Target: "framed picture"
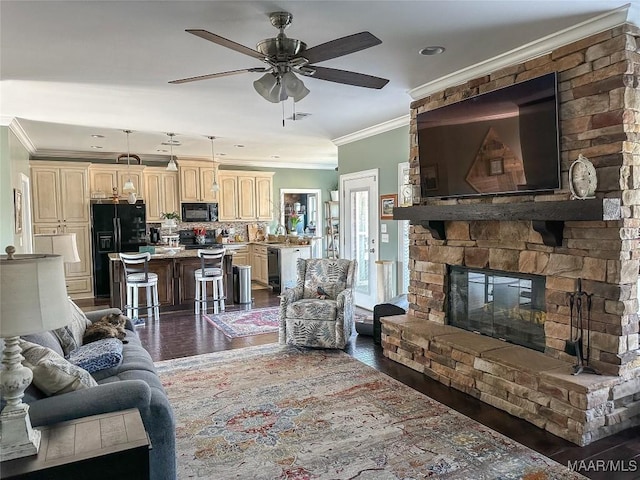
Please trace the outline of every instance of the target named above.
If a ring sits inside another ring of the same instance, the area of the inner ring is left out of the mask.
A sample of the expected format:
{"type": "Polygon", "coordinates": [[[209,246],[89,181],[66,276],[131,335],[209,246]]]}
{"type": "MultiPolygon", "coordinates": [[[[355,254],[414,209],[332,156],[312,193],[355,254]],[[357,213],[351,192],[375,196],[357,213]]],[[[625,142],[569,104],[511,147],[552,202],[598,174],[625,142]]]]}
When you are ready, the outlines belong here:
{"type": "Polygon", "coordinates": [[[22,204],[22,192],[18,189],[14,189],[14,223],[15,227],[14,229],[16,234],[21,234],[23,226],[22,204]]]}
{"type": "Polygon", "coordinates": [[[393,208],[398,206],[398,198],[397,194],[388,194],[380,196],[380,202],[381,220],[393,220],[393,208]]]}
{"type": "Polygon", "coordinates": [[[422,180],[423,186],[425,190],[436,190],[438,187],[438,173],[437,164],[427,165],[421,168],[422,180]]]}
{"type": "Polygon", "coordinates": [[[497,158],[489,160],[489,175],[491,176],[504,174],[504,165],[503,158],[497,158]]]}

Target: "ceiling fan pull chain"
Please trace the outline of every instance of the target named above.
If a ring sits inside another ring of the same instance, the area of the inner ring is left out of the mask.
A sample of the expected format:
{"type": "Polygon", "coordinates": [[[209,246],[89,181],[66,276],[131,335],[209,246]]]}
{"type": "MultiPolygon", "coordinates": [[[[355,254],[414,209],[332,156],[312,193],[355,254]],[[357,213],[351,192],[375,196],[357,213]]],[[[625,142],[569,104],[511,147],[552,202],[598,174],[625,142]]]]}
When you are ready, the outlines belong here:
{"type": "Polygon", "coordinates": [[[282,107],[282,123],[283,129],[285,126],[285,113],[284,100],[283,100],[280,102],[282,107]]]}

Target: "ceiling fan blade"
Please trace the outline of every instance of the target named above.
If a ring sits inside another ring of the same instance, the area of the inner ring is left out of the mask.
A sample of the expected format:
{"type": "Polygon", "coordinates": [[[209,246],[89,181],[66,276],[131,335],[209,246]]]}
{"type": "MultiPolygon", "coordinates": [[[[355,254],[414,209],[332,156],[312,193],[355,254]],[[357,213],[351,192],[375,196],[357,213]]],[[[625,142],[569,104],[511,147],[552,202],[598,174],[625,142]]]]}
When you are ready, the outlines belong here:
{"type": "Polygon", "coordinates": [[[266,56],[255,50],[205,30],[201,29],[188,29],[185,31],[204,39],[252,57],[256,58],[260,60],[264,60],[266,56]]]}
{"type": "Polygon", "coordinates": [[[170,81],[167,83],[174,84],[179,84],[202,80],[212,79],[215,78],[232,75],[251,72],[265,72],[270,70],[270,68],[260,67],[254,67],[252,68],[244,69],[228,71],[205,75],[192,77],[170,81]]]}
{"type": "Polygon", "coordinates": [[[382,41],[369,32],[361,32],[356,34],[350,35],[321,44],[300,52],[296,57],[302,57],[308,60],[310,64],[316,63],[335,58],[359,51],[382,43],[382,41]]]}
{"type": "Polygon", "coordinates": [[[304,67],[304,71],[298,71],[303,75],[309,76],[313,78],[339,83],[368,88],[382,89],[390,80],[365,74],[342,70],[316,66],[309,66],[304,67]],[[307,72],[311,70],[315,70],[315,73],[307,72]]]}

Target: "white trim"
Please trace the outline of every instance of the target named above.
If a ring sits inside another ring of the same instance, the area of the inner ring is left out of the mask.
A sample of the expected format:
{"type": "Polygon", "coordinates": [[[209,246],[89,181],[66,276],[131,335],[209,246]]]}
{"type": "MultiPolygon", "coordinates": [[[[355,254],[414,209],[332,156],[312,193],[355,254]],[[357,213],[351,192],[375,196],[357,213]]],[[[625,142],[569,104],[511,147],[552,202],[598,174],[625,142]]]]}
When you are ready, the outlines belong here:
{"type": "Polygon", "coordinates": [[[410,114],[402,116],[355,132],[332,140],[332,141],[336,146],[340,146],[360,140],[405,126],[410,125],[410,114]]]}
{"type": "Polygon", "coordinates": [[[471,80],[512,65],[517,64],[548,53],[560,47],[589,36],[604,31],[622,24],[632,17],[634,24],[638,19],[638,7],[631,8],[631,3],[624,6],[541,38],[494,57],[462,69],[408,91],[413,100],[417,100],[455,85],[459,85],[471,80]]]}
{"type": "Polygon", "coordinates": [[[0,119],[0,124],[4,126],[8,126],[10,131],[13,132],[20,142],[30,155],[32,155],[36,152],[36,148],[23,128],[17,119],[14,117],[1,116],[0,119]]]}
{"type": "MultiPolygon", "coordinates": [[[[404,277],[404,270],[408,268],[408,266],[404,264],[404,235],[405,225],[410,222],[407,220],[397,220],[397,251],[396,274],[397,293],[399,294],[408,292],[408,284],[405,286],[404,277]]],[[[410,162],[402,162],[398,164],[397,178],[398,186],[398,198],[400,199],[402,194],[403,176],[403,171],[410,168],[410,162]]]]}
{"type": "Polygon", "coordinates": [[[33,253],[32,221],[31,210],[31,194],[30,177],[20,172],[20,178],[21,188],[23,195],[23,205],[22,212],[23,216],[22,242],[22,252],[28,254],[33,253]]]}

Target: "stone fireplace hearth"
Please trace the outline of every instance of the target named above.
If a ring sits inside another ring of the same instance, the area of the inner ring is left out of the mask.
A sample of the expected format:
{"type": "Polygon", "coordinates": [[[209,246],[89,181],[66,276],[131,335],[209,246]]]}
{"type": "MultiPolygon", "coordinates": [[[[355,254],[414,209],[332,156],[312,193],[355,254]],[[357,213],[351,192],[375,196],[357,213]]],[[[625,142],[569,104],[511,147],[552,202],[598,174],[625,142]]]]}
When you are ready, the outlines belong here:
{"type": "Polygon", "coordinates": [[[416,118],[419,113],[497,88],[557,70],[559,79],[562,188],[552,193],[451,199],[423,199],[419,206],[394,209],[394,218],[411,220],[409,308],[407,315],[383,319],[383,354],[451,387],[456,388],[581,446],[640,423],[640,358],[638,344],[638,275],[640,267],[640,98],[638,87],[640,67],[640,29],[627,24],[583,39],[533,59],[430,95],[411,104],[411,184],[421,184],[416,118]],[[448,289],[457,267],[504,272],[544,280],[541,311],[544,336],[537,350],[453,327],[450,312],[451,293],[448,289]],[[564,351],[571,336],[571,313],[568,298],[576,289],[580,278],[583,290],[593,296],[590,337],[590,365],[602,375],[587,373],[572,376],[577,359],[564,351]],[[597,171],[598,183],[595,200],[571,200],[567,180],[569,165],[581,154],[590,159],[597,171]]]}

